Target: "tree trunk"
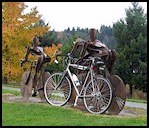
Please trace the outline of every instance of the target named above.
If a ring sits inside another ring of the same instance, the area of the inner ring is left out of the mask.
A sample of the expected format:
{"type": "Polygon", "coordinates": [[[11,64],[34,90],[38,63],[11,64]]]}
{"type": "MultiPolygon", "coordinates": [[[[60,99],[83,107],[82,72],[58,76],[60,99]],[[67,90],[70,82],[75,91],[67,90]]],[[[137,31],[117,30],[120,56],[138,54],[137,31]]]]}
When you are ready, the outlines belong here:
{"type": "Polygon", "coordinates": [[[132,98],[132,89],[133,91],[132,85],[130,85],[130,98],[132,98]]]}
{"type": "Polygon", "coordinates": [[[8,84],[8,79],[5,75],[3,79],[3,84],[8,84]]]}

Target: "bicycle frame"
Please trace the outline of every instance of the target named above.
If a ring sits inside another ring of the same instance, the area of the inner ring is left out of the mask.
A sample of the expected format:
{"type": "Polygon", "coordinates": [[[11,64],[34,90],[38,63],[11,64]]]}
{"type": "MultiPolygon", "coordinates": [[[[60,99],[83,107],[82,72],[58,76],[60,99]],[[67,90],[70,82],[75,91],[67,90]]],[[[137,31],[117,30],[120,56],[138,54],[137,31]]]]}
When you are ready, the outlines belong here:
{"type": "MultiPolygon", "coordinates": [[[[89,76],[91,76],[92,85],[94,85],[93,82],[93,69],[92,71],[93,65],[92,66],[94,59],[92,56],[90,59],[84,59],[87,60],[91,60],[92,61],[91,66],[85,66],[81,65],[73,64],[69,61],[65,70],[64,71],[64,72],[59,84],[58,84],[57,88],[60,86],[65,76],[66,78],[67,74],[68,74],[69,77],[75,90],[77,94],[74,104],[75,107],[77,104],[78,98],[84,97],[83,92],[84,89],[87,84],[87,80],[89,79],[89,76]],[[74,80],[72,76],[72,71],[71,73],[70,67],[76,68],[82,70],[88,70],[87,74],[86,75],[85,80],[80,91],[78,89],[76,85],[75,84],[74,80]]],[[[94,87],[93,90],[94,92],[94,87]]]]}

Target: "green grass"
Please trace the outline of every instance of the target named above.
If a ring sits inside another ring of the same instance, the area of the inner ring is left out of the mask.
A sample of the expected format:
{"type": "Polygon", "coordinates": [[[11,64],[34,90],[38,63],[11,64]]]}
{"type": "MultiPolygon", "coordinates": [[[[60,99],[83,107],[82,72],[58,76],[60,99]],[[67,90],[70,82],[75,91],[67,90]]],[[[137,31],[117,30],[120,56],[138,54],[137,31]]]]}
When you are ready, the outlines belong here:
{"type": "Polygon", "coordinates": [[[141,103],[147,103],[147,101],[145,100],[136,99],[130,98],[132,99],[127,98],[126,101],[134,102],[141,103]]]}
{"type": "MultiPolygon", "coordinates": [[[[24,103],[6,102],[2,102],[2,126],[147,126],[147,117],[145,116],[138,116],[134,117],[115,115],[96,115],[88,113],[86,113],[80,110],[71,108],[60,107],[50,106],[49,104],[45,103],[24,103]]],[[[19,93],[20,92],[7,90],[2,90],[2,94],[11,94],[18,95],[19,93]]]]}
{"type": "Polygon", "coordinates": [[[15,88],[19,88],[19,85],[6,84],[2,84],[2,86],[5,86],[15,88]]]}
{"type": "Polygon", "coordinates": [[[8,90],[2,89],[2,94],[15,94],[13,95],[17,96],[21,95],[21,93],[17,91],[13,90],[8,90]]]}
{"type": "Polygon", "coordinates": [[[130,116],[126,117],[115,115],[117,116],[111,115],[96,115],[88,113],[87,113],[71,108],[57,107],[48,105],[44,105],[40,103],[39,104],[27,103],[13,103],[3,102],[2,105],[2,126],[146,126],[147,124],[147,120],[145,116],[129,117],[130,116]]]}

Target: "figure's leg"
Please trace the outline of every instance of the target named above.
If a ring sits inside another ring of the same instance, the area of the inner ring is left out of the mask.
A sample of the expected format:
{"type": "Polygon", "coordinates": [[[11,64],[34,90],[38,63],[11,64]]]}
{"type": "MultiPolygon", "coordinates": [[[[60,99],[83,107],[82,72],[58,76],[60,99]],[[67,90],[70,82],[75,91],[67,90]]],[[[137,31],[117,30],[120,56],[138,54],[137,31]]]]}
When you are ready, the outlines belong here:
{"type": "Polygon", "coordinates": [[[116,55],[117,57],[116,52],[113,48],[110,52],[109,50],[109,58],[107,63],[107,67],[110,73],[112,72],[112,70],[114,63],[116,59],[116,55]]]}
{"type": "Polygon", "coordinates": [[[37,94],[37,88],[36,90],[37,86],[37,82],[39,78],[39,74],[40,76],[39,72],[42,66],[42,64],[44,57],[42,54],[38,59],[36,69],[35,67],[35,72],[33,80],[33,84],[34,92],[32,96],[36,96],[37,94]]]}
{"type": "Polygon", "coordinates": [[[34,93],[32,95],[33,97],[37,96],[36,88],[37,80],[37,72],[35,72],[33,79],[33,85],[34,93]]]}

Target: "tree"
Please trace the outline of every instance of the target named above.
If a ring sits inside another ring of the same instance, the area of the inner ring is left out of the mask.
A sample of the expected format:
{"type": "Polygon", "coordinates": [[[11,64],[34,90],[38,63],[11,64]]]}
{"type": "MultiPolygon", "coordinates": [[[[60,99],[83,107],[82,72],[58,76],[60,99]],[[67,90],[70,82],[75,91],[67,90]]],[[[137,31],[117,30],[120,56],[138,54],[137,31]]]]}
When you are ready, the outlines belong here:
{"type": "MultiPolygon", "coordinates": [[[[57,33],[53,30],[51,31],[49,31],[45,33],[43,33],[43,35],[39,37],[40,41],[40,45],[38,45],[44,47],[48,46],[52,46],[53,43],[56,44],[60,43],[60,39],[58,39],[57,33]]],[[[35,27],[41,27],[42,26],[43,27],[48,25],[48,23],[46,24],[44,20],[40,19],[39,20],[34,26],[35,27]]]]}
{"type": "Polygon", "coordinates": [[[79,39],[79,35],[75,34],[70,36],[69,35],[66,39],[65,37],[65,40],[62,40],[63,43],[62,52],[65,54],[71,51],[73,47],[74,44],[73,43],[78,37],[79,39]]]}
{"type": "Polygon", "coordinates": [[[5,77],[15,80],[17,79],[15,78],[20,78],[23,72],[23,71],[19,64],[22,57],[24,57],[26,50],[25,46],[27,46],[31,45],[31,42],[34,35],[43,36],[41,35],[49,30],[49,26],[35,26],[36,23],[38,23],[41,17],[42,16],[38,14],[37,7],[32,8],[30,12],[25,14],[24,11],[27,7],[24,3],[25,2],[2,2],[2,75],[3,79],[5,77]]]}
{"type": "Polygon", "coordinates": [[[99,33],[97,38],[99,38],[99,40],[102,40],[100,41],[107,45],[110,49],[114,49],[115,47],[115,42],[112,29],[110,26],[108,27],[104,25],[101,25],[100,30],[100,35],[99,33]]]}
{"type": "Polygon", "coordinates": [[[126,16],[125,20],[120,19],[120,21],[116,22],[113,26],[113,30],[116,41],[116,50],[118,54],[116,63],[115,63],[114,67],[114,71],[123,78],[124,82],[130,85],[131,93],[132,95],[132,91],[133,87],[139,89],[140,89],[146,92],[147,90],[147,82],[146,84],[147,78],[147,16],[148,15],[144,14],[144,9],[140,6],[139,6],[138,2],[132,2],[132,8],[126,9],[126,16]]]}
{"type": "Polygon", "coordinates": [[[40,38],[42,38],[41,41],[41,46],[45,46],[43,47],[48,46],[52,46],[52,44],[59,44],[61,42],[57,35],[57,33],[53,30],[54,31],[49,31],[46,33],[44,33],[42,37],[40,38]]]}

